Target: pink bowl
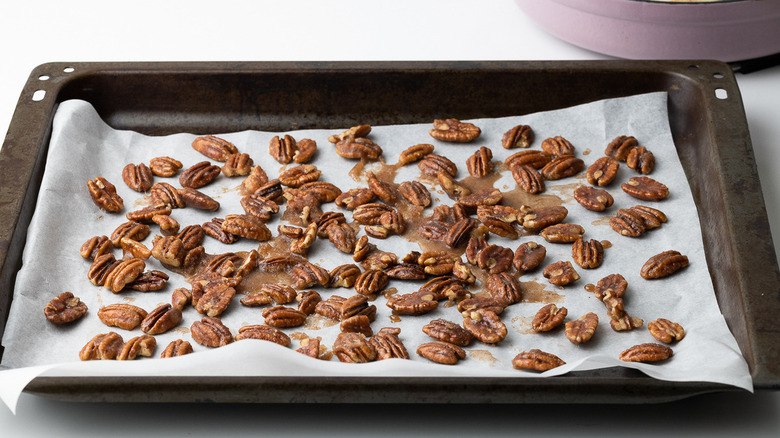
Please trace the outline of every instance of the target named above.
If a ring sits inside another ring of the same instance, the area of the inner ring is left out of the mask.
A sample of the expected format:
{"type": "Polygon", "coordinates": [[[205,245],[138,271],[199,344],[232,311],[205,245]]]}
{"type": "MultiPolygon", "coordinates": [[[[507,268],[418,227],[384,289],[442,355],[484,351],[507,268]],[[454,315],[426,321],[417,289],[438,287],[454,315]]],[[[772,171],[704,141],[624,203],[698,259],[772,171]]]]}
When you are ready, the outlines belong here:
{"type": "Polygon", "coordinates": [[[731,0],[712,2],[673,3],[648,0],[515,0],[521,9],[550,33],[566,41],[584,48],[612,56],[634,59],[713,59],[728,62],[750,59],[780,53],[780,0],[731,0]]]}

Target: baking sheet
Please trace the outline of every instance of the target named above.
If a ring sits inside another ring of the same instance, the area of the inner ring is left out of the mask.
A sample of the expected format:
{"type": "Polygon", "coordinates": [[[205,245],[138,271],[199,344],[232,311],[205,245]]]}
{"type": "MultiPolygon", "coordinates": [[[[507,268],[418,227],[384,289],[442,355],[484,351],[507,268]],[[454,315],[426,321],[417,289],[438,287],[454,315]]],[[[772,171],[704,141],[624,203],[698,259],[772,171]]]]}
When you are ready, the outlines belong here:
{"type": "MultiPolygon", "coordinates": [[[[587,237],[610,241],[614,245],[606,251],[606,265],[594,271],[578,270],[583,279],[563,290],[547,285],[548,296],[569,309],[570,320],[592,310],[601,317],[601,326],[590,345],[574,346],[560,332],[542,335],[528,333],[530,320],[542,302],[526,302],[510,306],[502,317],[511,333],[499,346],[471,345],[469,358],[454,367],[433,365],[413,354],[417,344],[430,340],[418,328],[437,316],[460,322],[456,309],[441,307],[424,317],[403,317],[401,337],[414,359],[359,366],[317,362],[282,347],[247,341],[209,352],[195,344],[198,354],[173,361],[141,360],[130,363],[78,363],[49,370],[46,375],[126,375],[149,366],[159,375],[175,375],[189,362],[207,374],[211,362],[217,375],[312,375],[311,366],[324,375],[420,375],[511,376],[534,377],[538,374],[511,369],[511,358],[520,351],[536,347],[559,355],[568,364],[542,375],[613,366],[628,366],[664,380],[720,382],[751,390],[749,371],[719,312],[705,262],[698,226],[698,217],[669,132],[665,93],[653,93],[521,117],[473,120],[484,132],[477,145],[491,146],[496,162],[513,152],[499,147],[501,134],[518,123],[530,124],[537,133],[536,149],[543,138],[560,134],[570,140],[588,165],[601,155],[606,143],[619,134],[633,134],[657,156],[658,168],[651,176],[669,185],[673,195],[657,205],[671,217],[667,224],[637,240],[618,236],[598,214],[584,210],[571,199],[571,191],[582,181],[569,177],[547,191],[561,198],[571,213],[567,221],[584,225],[587,237]],[[629,282],[625,309],[648,322],[661,316],[682,323],[688,336],[676,346],[674,359],[658,365],[628,364],[616,360],[619,352],[637,343],[654,341],[645,328],[620,334],[609,329],[603,304],[581,287],[614,272],[621,272],[629,282]],[[692,266],[670,279],[648,282],[640,278],[637,271],[649,256],[673,247],[690,257],[692,266]],[[289,365],[278,367],[265,363],[273,358],[289,365]],[[247,368],[247,357],[260,361],[247,368]],[[263,352],[256,356],[246,350],[263,352]]],[[[148,310],[170,299],[170,291],[187,283],[173,275],[171,284],[160,293],[115,295],[86,281],[87,262],[79,257],[77,248],[92,235],[108,234],[126,218],[102,213],[91,204],[84,183],[102,173],[117,185],[129,211],[140,196],[121,184],[120,169],[128,162],[147,162],[150,158],[168,153],[189,166],[205,158],[190,148],[192,134],[152,137],[110,129],[85,102],[64,102],[57,113],[39,204],[31,228],[4,341],[6,348],[2,364],[18,376],[28,366],[75,360],[80,347],[95,334],[109,331],[93,315],[101,305],[128,300],[148,310]],[[61,290],[71,290],[89,305],[91,317],[65,329],[50,326],[41,315],[44,304],[61,290]],[[87,157],[76,161],[69,157],[87,157]]],[[[384,148],[386,163],[394,163],[402,150],[415,143],[429,142],[459,165],[461,178],[466,175],[465,158],[476,148],[434,142],[427,134],[430,124],[376,127],[370,137],[384,148]]],[[[327,182],[330,175],[340,174],[341,178],[329,180],[344,190],[366,184],[343,176],[353,164],[327,153],[326,137],[340,130],[288,132],[296,138],[315,138],[321,151],[316,162],[327,182]]],[[[267,155],[268,139],[277,133],[244,132],[221,135],[252,156],[273,177],[280,166],[267,155]]],[[[217,197],[223,207],[216,215],[241,212],[236,189],[241,180],[222,178],[203,191],[217,197]]],[[[243,324],[263,322],[258,312],[234,303],[222,319],[235,331],[243,324]]],[[[326,252],[329,246],[320,243],[309,258],[327,268],[351,261],[350,257],[326,252]]],[[[417,246],[395,238],[375,242],[379,248],[402,255],[417,246]]],[[[183,224],[205,222],[216,214],[178,211],[172,215],[183,224]]],[[[547,261],[570,260],[570,245],[544,244],[548,249],[547,261]]],[[[212,240],[205,246],[208,253],[245,250],[257,245],[248,241],[227,247],[212,240]]],[[[381,295],[375,302],[379,311],[374,328],[394,325],[381,295]]],[[[621,192],[616,184],[610,190],[617,202],[608,212],[640,203],[621,192]]],[[[335,325],[310,332],[330,347],[339,325],[335,325]]],[[[396,182],[414,179],[420,174],[415,165],[399,170],[396,182]]],[[[494,186],[505,191],[515,187],[508,171],[494,186]]],[[[160,346],[177,337],[188,338],[184,329],[157,338],[160,346]]],[[[201,316],[189,308],[181,327],[187,327],[201,316]]],[[[520,242],[491,237],[491,241],[514,249],[520,242]]],[[[332,294],[347,296],[352,292],[337,289],[319,291],[326,297],[332,294]]],[[[547,284],[539,272],[521,278],[547,284]]],[[[415,286],[392,282],[402,293],[415,286]]],[[[619,178],[623,181],[634,174],[623,167],[619,178]]],[[[125,339],[140,334],[120,331],[125,339]]],[[[451,203],[446,196],[439,194],[440,202],[451,203]]],[[[526,238],[543,242],[538,236],[526,238]]]]}

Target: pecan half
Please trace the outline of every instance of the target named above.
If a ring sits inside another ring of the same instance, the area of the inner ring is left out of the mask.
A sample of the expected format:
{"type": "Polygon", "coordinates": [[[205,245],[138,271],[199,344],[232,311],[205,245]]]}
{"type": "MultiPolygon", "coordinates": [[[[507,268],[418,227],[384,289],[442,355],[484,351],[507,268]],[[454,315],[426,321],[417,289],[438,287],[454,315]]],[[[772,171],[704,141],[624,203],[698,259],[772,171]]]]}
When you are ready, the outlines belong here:
{"type": "Polygon", "coordinates": [[[182,186],[196,189],[207,185],[211,183],[220,175],[221,171],[220,167],[212,164],[208,161],[203,161],[195,164],[182,172],[179,177],[179,181],[182,186]]]}
{"type": "Polygon", "coordinates": [[[321,172],[315,165],[309,164],[303,164],[298,166],[292,167],[280,173],[278,180],[284,186],[296,188],[301,186],[306,183],[318,180],[321,176],[321,172]]]}
{"type": "Polygon", "coordinates": [[[147,314],[141,323],[141,330],[145,333],[152,335],[164,333],[170,330],[179,324],[182,320],[182,313],[180,309],[174,307],[170,304],[162,304],[147,314]]]}
{"type": "Polygon", "coordinates": [[[161,232],[165,235],[177,234],[179,232],[180,224],[175,219],[170,216],[166,215],[154,215],[151,220],[160,227],[161,232]]]}
{"type": "Polygon", "coordinates": [[[477,265],[482,269],[486,271],[490,274],[496,274],[501,273],[511,268],[514,255],[514,253],[511,249],[497,245],[488,245],[481,251],[479,253],[477,257],[477,265]]]}
{"type": "Polygon", "coordinates": [[[365,174],[367,185],[377,197],[385,203],[392,204],[398,199],[398,191],[394,184],[389,183],[382,181],[371,171],[367,171],[365,174]]]}
{"type": "Polygon", "coordinates": [[[117,194],[115,186],[103,177],[96,177],[95,179],[87,182],[89,192],[95,205],[104,210],[111,213],[117,213],[122,211],[124,206],[122,197],[117,194]]]}
{"type": "Polygon", "coordinates": [[[595,313],[589,312],[576,320],[567,322],[565,325],[565,337],[575,344],[585,343],[591,340],[598,325],[598,317],[595,313]]]}
{"type": "Polygon", "coordinates": [[[158,237],[154,242],[151,251],[153,257],[166,265],[174,267],[179,267],[183,265],[187,252],[184,248],[182,241],[175,236],[158,237]]]}
{"type": "Polygon", "coordinates": [[[138,241],[144,240],[148,235],[150,231],[149,226],[132,221],[128,221],[117,227],[112,233],[110,239],[114,247],[121,248],[121,242],[123,238],[126,238],[138,241]]]}
{"type": "Polygon", "coordinates": [[[238,328],[238,333],[235,337],[236,341],[247,339],[257,339],[272,342],[285,347],[289,346],[291,343],[290,337],[280,330],[276,328],[264,325],[249,325],[238,328]]]}
{"type": "Polygon", "coordinates": [[[371,322],[368,316],[359,314],[343,319],[340,324],[340,328],[341,332],[348,332],[359,333],[367,337],[374,335],[370,325],[371,322]]]}
{"type": "Polygon", "coordinates": [[[615,178],[619,168],[619,161],[609,156],[605,156],[597,159],[594,163],[589,166],[586,172],[587,181],[591,184],[601,186],[609,185],[615,178]]]}
{"type": "Polygon", "coordinates": [[[535,315],[531,324],[532,329],[537,332],[547,332],[563,324],[568,312],[565,307],[558,308],[555,304],[550,303],[542,307],[535,315]]]}
{"type": "Polygon", "coordinates": [[[353,228],[349,224],[343,223],[338,224],[332,224],[327,227],[326,231],[328,239],[339,251],[349,254],[354,252],[357,240],[356,234],[353,228]]]}
{"type": "Polygon", "coordinates": [[[534,139],[534,133],[531,127],[527,125],[517,125],[505,132],[502,137],[502,148],[509,149],[517,147],[524,148],[528,148],[534,139]]]}
{"type": "Polygon", "coordinates": [[[201,210],[214,211],[218,210],[220,206],[219,202],[207,195],[193,188],[185,187],[177,190],[180,198],[186,206],[201,210]]]}
{"type": "Polygon", "coordinates": [[[552,206],[548,207],[541,207],[532,209],[525,214],[522,219],[522,224],[524,228],[530,232],[536,233],[549,226],[562,222],[568,214],[568,210],[562,206],[552,206]]]}
{"type": "Polygon", "coordinates": [[[254,163],[251,157],[245,153],[230,154],[221,169],[221,170],[224,175],[228,177],[239,176],[245,176],[250,173],[254,163]]]}
{"type": "Polygon", "coordinates": [[[422,207],[429,207],[432,201],[430,193],[426,187],[421,183],[417,181],[404,181],[397,187],[402,196],[411,204],[422,207]]]}
{"type": "Polygon", "coordinates": [[[167,206],[171,208],[182,208],[186,206],[177,189],[170,184],[163,182],[156,182],[150,189],[150,196],[152,200],[152,206],[159,207],[167,206]]]}
{"type": "Polygon", "coordinates": [[[322,301],[322,297],[318,292],[311,290],[301,292],[297,295],[298,309],[305,314],[308,315],[315,313],[315,310],[318,303],[322,301]]]}
{"type": "Polygon", "coordinates": [[[648,323],[648,329],[653,337],[660,342],[669,343],[682,340],[685,336],[685,332],[682,326],[678,323],[662,318],[660,318],[648,323]]]}
{"type": "Polygon", "coordinates": [[[345,298],[337,295],[331,295],[328,299],[319,301],[315,306],[315,313],[330,319],[337,320],[341,320],[341,314],[343,305],[346,300],[345,298]]]}
{"type": "Polygon", "coordinates": [[[628,362],[655,362],[665,360],[669,358],[673,355],[673,350],[669,347],[661,344],[653,343],[644,343],[633,346],[619,354],[619,359],[628,362]]]}
{"type": "Polygon", "coordinates": [[[329,283],[330,277],[329,272],[320,266],[307,262],[296,265],[291,271],[291,275],[293,279],[293,287],[298,290],[312,287],[318,284],[321,286],[325,286],[329,283]]]}
{"type": "Polygon", "coordinates": [[[457,175],[457,166],[452,161],[445,157],[437,154],[430,153],[418,162],[418,168],[423,174],[434,177],[443,172],[453,178],[457,175]]]}
{"type": "Polygon", "coordinates": [[[288,164],[293,160],[293,156],[297,148],[295,139],[289,135],[284,135],[283,137],[275,136],[270,140],[269,149],[269,154],[278,162],[282,164],[288,164]]]}
{"type": "Polygon", "coordinates": [[[640,274],[644,279],[657,279],[666,277],[673,274],[689,265],[688,257],[675,250],[669,250],[653,256],[645,263],[641,269],[640,274]]]}
{"type": "Polygon", "coordinates": [[[478,309],[482,309],[489,310],[497,314],[501,314],[507,306],[511,303],[505,299],[493,297],[470,297],[459,302],[457,306],[459,311],[464,317],[469,314],[469,313],[478,309]]]}
{"type": "Polygon", "coordinates": [[[273,180],[273,183],[269,181],[267,174],[261,166],[256,165],[251,168],[248,176],[242,182],[241,186],[248,192],[257,193],[263,190],[260,194],[275,200],[275,197],[271,197],[265,192],[270,187],[278,188],[278,195],[281,196],[281,186],[277,180],[273,180]]]}
{"type": "Polygon", "coordinates": [[[572,243],[579,239],[581,239],[585,231],[583,227],[577,224],[559,223],[544,228],[539,234],[547,241],[553,243],[572,243]]]}
{"type": "Polygon", "coordinates": [[[540,172],[533,167],[528,165],[516,165],[511,168],[513,177],[517,184],[526,192],[532,194],[539,194],[545,190],[544,180],[540,172]]]}
{"type": "Polygon", "coordinates": [[[398,165],[404,165],[419,161],[428,154],[433,152],[434,148],[433,144],[417,144],[412,146],[401,152],[398,161],[398,165]]]}
{"type": "Polygon", "coordinates": [[[236,146],[224,139],[214,136],[202,136],[195,139],[192,144],[193,149],[194,149],[207,157],[217,161],[224,162],[226,161],[229,155],[238,153],[236,146]]]}
{"type": "Polygon", "coordinates": [[[279,212],[279,206],[276,202],[257,194],[251,194],[241,198],[240,203],[245,212],[253,216],[262,221],[267,221],[272,217],[270,216],[279,212]]]}
{"type": "Polygon", "coordinates": [[[388,268],[397,264],[397,257],[394,253],[382,251],[375,251],[368,254],[361,262],[361,266],[366,270],[375,269],[383,270],[388,268]]]}
{"type": "Polygon", "coordinates": [[[436,176],[442,190],[452,199],[458,199],[471,194],[471,190],[467,187],[454,179],[454,177],[445,172],[439,172],[436,176]]]}
{"type": "Polygon", "coordinates": [[[331,183],[322,181],[311,181],[300,186],[299,189],[312,194],[321,203],[326,203],[333,202],[342,192],[337,186],[331,183]]]}
{"type": "Polygon", "coordinates": [[[161,206],[153,206],[145,207],[139,210],[131,211],[126,214],[126,218],[131,221],[142,223],[152,223],[155,216],[166,215],[170,215],[172,211],[171,207],[166,205],[161,206]]]}
{"type": "Polygon", "coordinates": [[[172,294],[171,299],[171,303],[172,307],[178,308],[179,310],[183,311],[185,307],[192,303],[192,293],[189,289],[185,288],[176,288],[172,294]]]}
{"type": "Polygon", "coordinates": [[[316,141],[309,139],[300,139],[296,144],[296,149],[293,155],[293,161],[300,164],[309,162],[314,156],[317,150],[317,146],[316,141]]]}
{"type": "Polygon", "coordinates": [[[377,160],[384,153],[381,147],[368,138],[361,137],[348,136],[338,142],[335,149],[337,154],[344,158],[350,159],[377,160]]]}
{"type": "Polygon", "coordinates": [[[265,319],[265,323],[270,326],[279,328],[296,327],[303,325],[306,319],[307,314],[297,309],[283,306],[275,306],[262,311],[262,315],[265,319]]]}
{"type": "Polygon", "coordinates": [[[153,183],[153,178],[154,176],[150,168],[143,163],[138,165],[130,163],[123,168],[122,173],[122,177],[127,186],[138,192],[145,192],[150,189],[153,183]]]}
{"type": "Polygon", "coordinates": [[[402,263],[387,270],[386,275],[390,278],[405,280],[420,280],[425,279],[427,275],[424,269],[421,265],[414,263],[402,263]]]}
{"type": "Polygon", "coordinates": [[[234,338],[231,332],[222,322],[219,318],[207,316],[198,321],[193,322],[190,328],[191,336],[198,344],[209,347],[219,347],[227,345],[233,342],[234,338]]]}
{"type": "Polygon", "coordinates": [[[228,282],[219,280],[202,283],[198,282],[193,283],[193,303],[197,312],[211,317],[219,316],[227,309],[236,293],[235,288],[228,282]]]}
{"type": "Polygon", "coordinates": [[[638,199],[649,201],[659,201],[665,198],[669,195],[669,190],[667,186],[651,178],[642,176],[643,177],[633,177],[629,179],[629,181],[621,185],[622,190],[629,195],[638,199]]]}
{"type": "Polygon", "coordinates": [[[584,169],[584,161],[571,155],[566,155],[555,158],[542,168],[541,173],[546,180],[557,180],[575,175],[584,169]]]}
{"type": "Polygon", "coordinates": [[[130,258],[132,259],[123,260],[116,264],[110,272],[106,275],[104,286],[112,292],[117,293],[121,292],[125,287],[125,286],[134,281],[142,274],[146,266],[144,260],[137,258],[130,258]]]}
{"type": "Polygon", "coordinates": [[[387,301],[387,306],[393,309],[394,313],[400,315],[420,315],[428,313],[437,308],[439,303],[435,298],[433,294],[420,291],[404,294],[396,294],[391,296],[387,301]]]}
{"type": "Polygon", "coordinates": [[[516,369],[529,369],[539,371],[546,371],[560,366],[565,364],[565,362],[553,354],[544,352],[538,349],[533,349],[529,351],[519,353],[512,361],[513,367],[516,369]]]}
{"type": "Polygon", "coordinates": [[[544,259],[546,255],[546,248],[538,243],[531,241],[519,245],[514,254],[513,261],[513,265],[521,275],[538,267],[544,259]]]}
{"type": "Polygon", "coordinates": [[[524,150],[515,153],[512,155],[506,158],[504,162],[510,169],[516,166],[527,165],[539,170],[552,161],[552,156],[545,152],[538,150],[524,150]]]}
{"type": "Polygon", "coordinates": [[[481,129],[471,123],[463,122],[454,118],[438,119],[433,121],[433,128],[428,132],[432,137],[441,141],[463,143],[469,142],[477,138],[481,133],[481,129]]]}
{"type": "Polygon", "coordinates": [[[374,347],[365,336],[359,333],[347,332],[342,332],[337,337],[334,343],[333,348],[334,353],[341,362],[350,363],[365,363],[373,361],[377,359],[377,353],[374,347]]]}
{"type": "Polygon", "coordinates": [[[230,244],[234,243],[238,240],[238,236],[231,233],[227,232],[222,229],[222,225],[224,222],[224,218],[212,218],[212,220],[201,225],[201,227],[205,235],[212,237],[225,244],[230,244]]]}
{"type": "Polygon", "coordinates": [[[581,238],[576,240],[572,246],[572,258],[579,266],[585,269],[594,269],[599,267],[603,263],[604,253],[604,248],[600,241],[593,239],[586,241],[581,238]]]}
{"type": "Polygon", "coordinates": [[[653,171],[655,164],[655,159],[653,153],[649,151],[642,145],[631,150],[626,159],[626,163],[628,167],[635,170],[641,174],[648,174],[653,171]]]}
{"type": "Polygon", "coordinates": [[[171,177],[176,175],[183,166],[181,162],[170,157],[164,156],[162,157],[155,157],[150,160],[149,167],[154,175],[162,177],[171,177]]]}
{"type": "Polygon", "coordinates": [[[459,259],[458,256],[447,251],[427,251],[420,254],[417,261],[418,265],[422,266],[425,272],[430,275],[443,275],[451,272],[454,266],[455,262],[459,259]]]}
{"type": "Polygon", "coordinates": [[[559,157],[569,155],[574,155],[575,149],[573,145],[568,140],[561,136],[556,136],[554,137],[547,138],[541,142],[541,149],[547,153],[554,157],[559,157]]]}
{"type": "Polygon", "coordinates": [[[546,267],[543,272],[544,277],[547,278],[550,283],[557,286],[565,286],[578,280],[580,276],[574,269],[569,261],[558,261],[546,267]]]}
{"type": "Polygon", "coordinates": [[[371,130],[371,126],[366,124],[354,126],[343,132],[339,134],[329,136],[328,141],[335,144],[349,136],[358,137],[365,137],[370,134],[371,130]]]}
{"type": "Polygon", "coordinates": [[[382,214],[395,211],[395,209],[388,205],[380,203],[367,203],[356,207],[353,211],[353,219],[362,225],[379,225],[382,214]]]}
{"type": "Polygon", "coordinates": [[[111,360],[116,358],[124,344],[122,337],[118,334],[114,332],[108,332],[110,333],[96,335],[80,350],[79,355],[80,360],[84,361],[91,360],[111,360]]]}
{"type": "Polygon", "coordinates": [[[227,233],[242,237],[259,241],[265,241],[271,239],[271,232],[268,228],[262,221],[251,215],[243,214],[226,215],[221,225],[222,230],[227,233]]]}
{"type": "Polygon", "coordinates": [[[372,190],[365,188],[357,188],[355,189],[351,189],[336,197],[334,201],[336,205],[344,209],[353,210],[357,208],[358,206],[369,203],[376,197],[372,190]]]}
{"type": "Polygon", "coordinates": [[[467,330],[456,323],[439,318],[432,321],[422,327],[422,331],[429,336],[437,340],[457,345],[463,347],[468,346],[472,341],[474,336],[467,330]]]}
{"type": "Polygon", "coordinates": [[[604,301],[608,297],[615,297],[619,298],[623,297],[627,289],[628,284],[624,277],[620,274],[612,274],[603,278],[598,281],[594,290],[594,294],[599,301],[604,301]]]}
{"type": "Polygon", "coordinates": [[[374,347],[377,352],[377,360],[382,360],[394,358],[409,359],[409,355],[405,347],[398,336],[401,331],[399,328],[392,328],[384,327],[376,334],[369,339],[369,343],[374,347]]]}
{"type": "Polygon", "coordinates": [[[424,284],[418,291],[422,296],[430,294],[434,300],[444,300],[456,295],[460,295],[459,290],[464,289],[463,283],[459,280],[455,278],[444,276],[439,276],[433,278],[424,284]]]}
{"type": "Polygon", "coordinates": [[[497,314],[489,310],[483,309],[478,309],[468,313],[464,319],[463,326],[467,330],[476,338],[482,342],[490,344],[495,344],[505,339],[508,333],[505,325],[497,314]]]}
{"type": "Polygon", "coordinates": [[[594,188],[589,186],[581,185],[575,189],[573,194],[575,199],[580,205],[589,210],[600,212],[614,204],[614,198],[605,190],[594,188]]]}
{"type": "Polygon", "coordinates": [[[98,286],[103,286],[109,273],[120,263],[111,253],[106,253],[95,258],[88,269],[87,276],[91,283],[98,286]]]}
{"type": "Polygon", "coordinates": [[[468,171],[471,176],[478,177],[483,177],[489,174],[493,171],[493,161],[492,163],[493,156],[492,151],[488,148],[482,145],[474,154],[467,158],[466,162],[468,171]]]}
{"type": "Polygon", "coordinates": [[[509,304],[521,302],[522,298],[522,288],[518,280],[512,275],[506,272],[502,272],[497,274],[493,274],[489,276],[485,284],[485,288],[493,298],[509,304]]]}
{"type": "Polygon", "coordinates": [[[417,354],[439,364],[454,365],[466,358],[466,352],[461,347],[447,342],[437,341],[433,341],[419,345],[417,349],[417,354]]]}
{"type": "Polygon", "coordinates": [[[178,339],[177,340],[171,341],[162,352],[160,358],[169,358],[174,357],[181,356],[192,353],[193,351],[192,345],[189,342],[178,339]]]}
{"type": "Polygon", "coordinates": [[[63,292],[49,302],[44,309],[44,314],[49,322],[58,325],[70,323],[79,319],[85,315],[88,309],[86,305],[79,298],[74,296],[71,292],[63,292]]]}
{"type": "Polygon", "coordinates": [[[133,360],[139,356],[147,357],[151,357],[157,345],[155,338],[149,335],[143,335],[132,338],[125,343],[115,359],[117,360],[133,360]]]}
{"type": "Polygon", "coordinates": [[[140,275],[134,281],[127,284],[126,288],[143,292],[155,291],[160,290],[167,284],[169,277],[166,273],[156,270],[144,272],[140,275]]]}
{"type": "Polygon", "coordinates": [[[638,146],[638,142],[635,137],[631,136],[620,135],[613,139],[607,146],[604,154],[619,161],[625,161],[627,158],[630,151],[638,146]]]}
{"type": "Polygon", "coordinates": [[[175,236],[182,241],[182,244],[185,250],[190,250],[200,245],[204,238],[205,234],[203,228],[197,224],[192,224],[194,225],[189,225],[180,230],[180,232],[175,236]]]}
{"type": "Polygon", "coordinates": [[[106,236],[94,236],[86,241],[80,248],[80,253],[83,258],[93,260],[99,256],[111,252],[113,246],[110,239],[106,236]]]}
{"type": "Polygon", "coordinates": [[[383,271],[376,269],[371,269],[363,272],[355,279],[354,286],[355,290],[358,294],[365,295],[373,295],[378,293],[386,287],[389,281],[388,275],[383,271]]]}
{"type": "Polygon", "coordinates": [[[462,196],[458,201],[459,204],[465,207],[472,208],[476,208],[479,206],[494,206],[499,203],[500,203],[503,198],[502,192],[498,189],[494,188],[480,190],[469,195],[462,196]]]}

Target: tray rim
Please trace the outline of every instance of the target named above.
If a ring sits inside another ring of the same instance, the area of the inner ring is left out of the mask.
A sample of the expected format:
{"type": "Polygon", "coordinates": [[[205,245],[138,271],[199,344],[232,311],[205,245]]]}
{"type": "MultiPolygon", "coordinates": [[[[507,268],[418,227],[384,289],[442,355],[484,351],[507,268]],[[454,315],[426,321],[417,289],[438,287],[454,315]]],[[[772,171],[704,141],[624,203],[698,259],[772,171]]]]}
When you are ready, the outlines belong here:
{"type": "MultiPolygon", "coordinates": [[[[41,145],[47,138],[53,114],[59,102],[59,92],[71,81],[94,74],[136,75],[143,74],[243,74],[321,72],[368,72],[378,70],[417,71],[438,71],[445,69],[472,70],[476,72],[513,69],[566,69],[570,68],[591,69],[610,69],[621,72],[671,73],[684,76],[699,83],[703,81],[702,77],[718,70],[725,78],[721,78],[718,86],[726,89],[741,118],[734,129],[748,131],[737,85],[728,65],[717,61],[701,60],[646,61],[610,60],[606,61],[365,61],[243,62],[59,62],[43,64],[33,70],[22,92],[0,155],[0,165],[4,164],[9,153],[9,146],[21,141],[41,145]],[[31,105],[30,98],[35,91],[44,87],[49,98],[31,105]],[[19,135],[21,129],[33,131],[28,135],[19,135]],[[46,82],[39,79],[42,75],[50,76],[46,82]],[[72,72],[61,74],[66,68],[74,68],[72,72]],[[18,119],[25,121],[24,128],[19,126],[18,119]]],[[[53,395],[60,386],[73,384],[75,378],[36,378],[29,387],[30,392],[53,395]]],[[[722,385],[702,385],[697,382],[663,382],[688,395],[703,391],[729,390],[722,385]]],[[[755,389],[780,389],[780,378],[775,375],[764,375],[764,370],[752,370],[755,389]]],[[[13,248],[15,242],[3,240],[0,246],[3,275],[9,275],[6,263],[9,250],[13,248]]],[[[764,344],[741,346],[743,353],[777,354],[777,352],[763,351],[764,344]]],[[[632,382],[639,382],[649,387],[654,387],[654,380],[643,375],[632,382]]],[[[762,197],[758,210],[764,214],[757,219],[768,223],[762,197]]],[[[744,139],[747,152],[753,157],[749,136],[744,139]]],[[[561,384],[573,384],[567,376],[561,376],[561,384]]],[[[777,272],[777,259],[768,263],[777,272]]],[[[26,197],[30,196],[26,184],[23,188],[26,197]]],[[[713,130],[713,135],[723,134],[713,130]]],[[[19,224],[14,224],[14,232],[19,224]]]]}

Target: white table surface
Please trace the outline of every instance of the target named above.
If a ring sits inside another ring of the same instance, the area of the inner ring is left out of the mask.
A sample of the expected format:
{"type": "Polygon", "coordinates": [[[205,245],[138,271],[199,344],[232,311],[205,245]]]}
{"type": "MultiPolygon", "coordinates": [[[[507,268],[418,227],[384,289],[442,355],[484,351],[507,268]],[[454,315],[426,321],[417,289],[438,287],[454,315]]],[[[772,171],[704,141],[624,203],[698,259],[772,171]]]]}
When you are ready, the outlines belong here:
{"type": "MultiPolygon", "coordinates": [[[[512,0],[381,1],[292,1],[150,1],[116,2],[100,1],[0,1],[0,133],[6,133],[18,96],[30,72],[39,64],[55,61],[191,61],[376,60],[587,60],[608,58],[553,38],[524,15],[512,0]]],[[[253,405],[68,403],[22,394],[16,416],[0,405],[0,437],[57,436],[314,436],[453,436],[627,436],[780,436],[780,392],[710,394],[665,404],[616,406],[572,405],[491,406],[253,405]]],[[[738,77],[776,249],[780,244],[780,66],[738,77]]]]}

